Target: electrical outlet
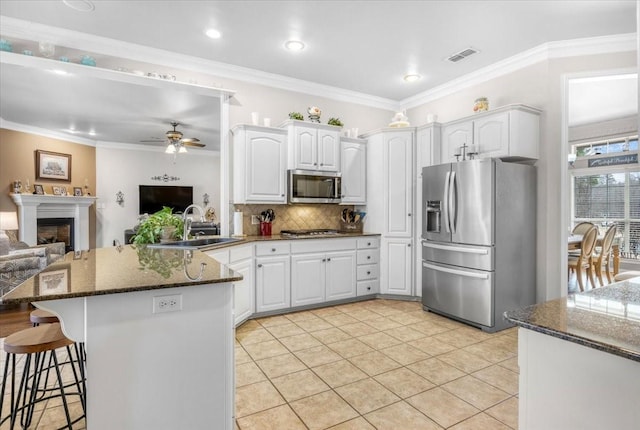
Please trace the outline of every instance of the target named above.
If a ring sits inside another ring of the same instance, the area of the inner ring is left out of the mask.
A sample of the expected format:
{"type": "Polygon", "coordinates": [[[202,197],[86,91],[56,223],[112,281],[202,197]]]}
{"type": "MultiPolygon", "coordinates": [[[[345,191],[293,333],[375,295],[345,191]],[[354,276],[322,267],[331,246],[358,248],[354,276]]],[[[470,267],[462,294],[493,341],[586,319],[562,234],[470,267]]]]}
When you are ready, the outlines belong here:
{"type": "Polygon", "coordinates": [[[258,216],[256,215],[251,215],[251,224],[254,225],[260,224],[260,220],[258,216]]]}
{"type": "Polygon", "coordinates": [[[153,297],[153,314],[158,313],[167,312],[178,311],[182,310],[182,294],[177,295],[157,296],[153,297]]]}

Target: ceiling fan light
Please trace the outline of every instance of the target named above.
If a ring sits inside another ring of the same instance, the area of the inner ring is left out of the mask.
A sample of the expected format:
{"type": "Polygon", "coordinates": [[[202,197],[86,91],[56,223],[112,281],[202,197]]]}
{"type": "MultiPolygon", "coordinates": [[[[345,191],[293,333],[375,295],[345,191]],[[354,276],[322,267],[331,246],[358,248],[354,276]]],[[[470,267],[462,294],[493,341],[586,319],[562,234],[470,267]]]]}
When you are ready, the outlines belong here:
{"type": "Polygon", "coordinates": [[[178,153],[186,153],[188,152],[186,148],[187,147],[181,146],[180,147],[178,151],[178,153]]]}
{"type": "Polygon", "coordinates": [[[165,153],[170,154],[174,154],[176,151],[176,149],[174,145],[173,144],[169,144],[166,149],[165,152],[165,153]]]}

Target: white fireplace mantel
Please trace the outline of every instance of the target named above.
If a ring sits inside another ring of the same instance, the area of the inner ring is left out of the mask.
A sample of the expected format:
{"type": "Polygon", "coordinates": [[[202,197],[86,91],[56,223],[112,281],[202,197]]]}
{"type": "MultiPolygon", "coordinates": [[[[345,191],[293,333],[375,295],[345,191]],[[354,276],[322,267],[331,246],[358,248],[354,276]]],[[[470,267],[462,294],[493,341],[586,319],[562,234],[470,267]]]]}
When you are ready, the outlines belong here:
{"type": "Polygon", "coordinates": [[[84,250],[89,249],[89,208],[95,201],[97,197],[87,196],[67,196],[24,194],[16,194],[12,193],[11,197],[18,207],[19,228],[19,239],[31,246],[37,245],[37,220],[41,218],[74,218],[74,250],[84,250]]]}

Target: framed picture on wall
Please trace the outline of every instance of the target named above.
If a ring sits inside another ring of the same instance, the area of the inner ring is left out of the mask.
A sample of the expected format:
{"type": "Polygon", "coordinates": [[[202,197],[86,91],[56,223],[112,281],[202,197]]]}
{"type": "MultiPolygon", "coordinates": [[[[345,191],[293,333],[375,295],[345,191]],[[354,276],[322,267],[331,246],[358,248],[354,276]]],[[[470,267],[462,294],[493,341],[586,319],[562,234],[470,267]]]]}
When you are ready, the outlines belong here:
{"type": "Polygon", "coordinates": [[[38,150],[35,151],[36,159],[36,179],[57,180],[69,182],[71,181],[71,155],[67,154],[38,150]]]}
{"type": "Polygon", "coordinates": [[[44,195],[44,189],[42,185],[40,184],[34,184],[34,194],[43,195],[44,195]]]}
{"type": "Polygon", "coordinates": [[[72,195],[77,196],[82,196],[82,188],[80,187],[73,187],[74,194],[72,195]]]}

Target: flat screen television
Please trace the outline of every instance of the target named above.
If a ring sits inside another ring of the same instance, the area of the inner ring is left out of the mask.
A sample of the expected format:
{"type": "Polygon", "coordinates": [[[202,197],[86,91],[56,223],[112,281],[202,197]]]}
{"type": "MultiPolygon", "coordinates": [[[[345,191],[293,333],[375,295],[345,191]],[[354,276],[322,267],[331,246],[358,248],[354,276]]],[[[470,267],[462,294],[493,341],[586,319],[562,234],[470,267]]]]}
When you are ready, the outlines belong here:
{"type": "Polygon", "coordinates": [[[188,206],[193,203],[193,186],[167,186],[145,185],[139,185],[139,214],[147,213],[151,214],[161,210],[164,206],[171,207],[174,213],[183,211],[188,206]]]}

